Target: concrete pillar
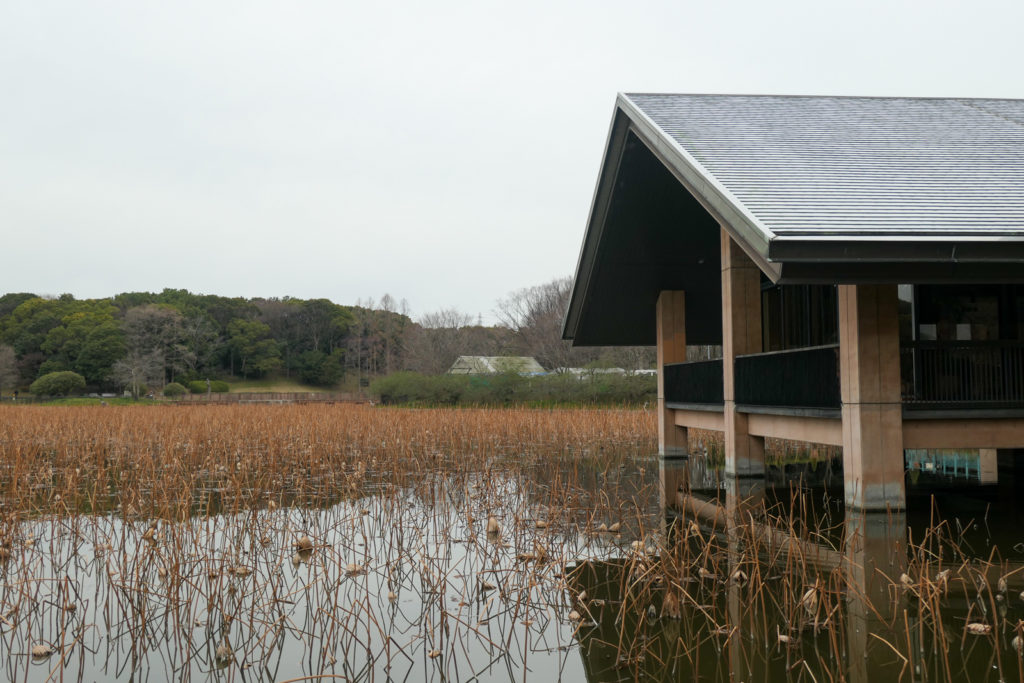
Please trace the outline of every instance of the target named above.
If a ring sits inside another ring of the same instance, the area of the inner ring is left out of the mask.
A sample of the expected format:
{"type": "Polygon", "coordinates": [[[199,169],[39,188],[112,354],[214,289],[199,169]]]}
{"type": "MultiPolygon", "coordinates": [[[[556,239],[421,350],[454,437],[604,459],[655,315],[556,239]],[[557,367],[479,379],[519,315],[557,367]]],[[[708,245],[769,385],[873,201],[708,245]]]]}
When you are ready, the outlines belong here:
{"type": "Polygon", "coordinates": [[[675,425],[673,413],[665,405],[664,364],[686,362],[685,305],[685,291],[662,291],[659,295],[656,306],[658,387],[659,443],[659,454],[664,457],[685,457],[688,453],[688,429],[675,425]]]}
{"type": "Polygon", "coordinates": [[[863,510],[905,509],[904,464],[897,295],[897,285],[839,285],[838,290],[844,475],[846,506],[863,510]]]}
{"type": "Polygon", "coordinates": [[[723,228],[721,234],[723,332],[723,367],[725,466],[727,475],[764,477],[764,453],[763,440],[749,437],[746,414],[736,412],[734,382],[734,360],[736,356],[762,352],[760,270],[723,228]]]}
{"type": "Polygon", "coordinates": [[[985,448],[979,449],[979,482],[982,484],[998,484],[998,456],[997,449],[985,448]]]}

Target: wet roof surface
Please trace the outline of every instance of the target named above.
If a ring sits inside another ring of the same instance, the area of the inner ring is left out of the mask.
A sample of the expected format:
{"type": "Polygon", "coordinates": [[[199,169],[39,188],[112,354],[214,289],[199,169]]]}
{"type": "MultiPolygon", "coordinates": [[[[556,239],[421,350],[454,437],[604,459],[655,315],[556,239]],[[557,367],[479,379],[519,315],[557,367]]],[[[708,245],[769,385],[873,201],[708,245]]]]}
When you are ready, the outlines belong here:
{"type": "Polygon", "coordinates": [[[1024,236],[1024,100],[628,94],[622,97],[671,140],[701,175],[720,190],[770,239],[775,236],[889,236],[928,235],[984,237],[1024,236]]]}

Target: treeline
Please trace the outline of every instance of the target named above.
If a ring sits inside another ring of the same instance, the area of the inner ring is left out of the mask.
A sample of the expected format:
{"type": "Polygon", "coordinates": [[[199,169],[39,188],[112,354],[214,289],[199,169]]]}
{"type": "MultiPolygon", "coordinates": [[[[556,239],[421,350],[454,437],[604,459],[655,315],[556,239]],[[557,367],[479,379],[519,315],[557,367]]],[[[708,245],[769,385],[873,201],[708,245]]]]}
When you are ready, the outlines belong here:
{"type": "Polygon", "coordinates": [[[392,405],[398,404],[430,407],[462,405],[495,406],[515,404],[520,405],[655,405],[657,382],[656,376],[649,374],[614,374],[595,371],[578,376],[570,373],[552,374],[541,376],[522,376],[512,373],[489,375],[424,375],[412,372],[398,372],[379,379],[370,384],[372,393],[380,397],[382,403],[392,405]]]}
{"type": "Polygon", "coordinates": [[[445,309],[412,321],[406,304],[386,295],[379,300],[341,306],[326,299],[268,298],[233,298],[192,293],[183,289],[166,289],[159,293],[130,292],[103,299],[76,299],[72,296],[42,297],[27,292],[0,295],[0,394],[27,388],[36,380],[54,372],[73,372],[82,377],[89,390],[109,391],[127,388],[133,392],[209,379],[258,378],[274,374],[308,385],[366,387],[372,379],[405,370],[427,375],[443,375],[459,355],[531,355],[547,370],[569,367],[621,367],[626,369],[653,368],[654,350],[649,348],[575,349],[561,339],[561,326],[572,283],[567,277],[520,290],[497,302],[498,325],[487,326],[456,309],[445,309]]]}
{"type": "Polygon", "coordinates": [[[342,306],[325,299],[250,299],[194,294],[186,290],[166,289],[159,293],[137,292],[119,294],[111,298],[78,300],[69,294],[49,299],[25,292],[0,296],[0,391],[27,386],[36,379],[52,372],[70,371],[81,375],[89,387],[100,390],[154,386],[229,376],[255,378],[276,372],[312,385],[335,386],[347,372],[370,377],[401,368],[400,353],[401,341],[411,323],[408,316],[390,308],[394,302],[388,296],[376,307],[342,306]]]}

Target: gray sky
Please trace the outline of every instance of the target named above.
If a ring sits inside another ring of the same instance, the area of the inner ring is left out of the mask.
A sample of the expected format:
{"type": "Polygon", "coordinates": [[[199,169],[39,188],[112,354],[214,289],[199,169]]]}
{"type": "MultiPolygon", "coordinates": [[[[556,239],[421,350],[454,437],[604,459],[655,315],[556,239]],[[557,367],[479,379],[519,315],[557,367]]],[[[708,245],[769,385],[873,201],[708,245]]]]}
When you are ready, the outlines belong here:
{"type": "Polygon", "coordinates": [[[1004,97],[1024,99],[1023,2],[834,2],[822,1],[618,2],[580,1],[291,2],[3,0],[0,9],[0,290],[96,297],[169,287],[220,295],[326,297],[344,305],[385,294],[407,299],[414,317],[447,306],[490,319],[496,300],[510,291],[573,273],[617,91],[1004,97]]]}

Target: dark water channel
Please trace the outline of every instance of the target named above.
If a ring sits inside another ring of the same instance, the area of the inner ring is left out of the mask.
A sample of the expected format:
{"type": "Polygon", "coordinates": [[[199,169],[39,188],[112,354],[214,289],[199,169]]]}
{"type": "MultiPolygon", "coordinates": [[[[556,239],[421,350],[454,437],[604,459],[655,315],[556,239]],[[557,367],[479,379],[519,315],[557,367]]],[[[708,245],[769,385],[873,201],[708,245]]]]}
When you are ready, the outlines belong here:
{"type": "Polygon", "coordinates": [[[980,481],[977,467],[953,466],[907,472],[907,510],[871,514],[844,509],[841,462],[822,462],[771,468],[764,480],[732,480],[700,458],[661,463],[667,546],[660,559],[665,578],[639,590],[635,557],[612,563],[582,563],[572,575],[582,590],[602,607],[592,630],[583,634],[581,652],[589,680],[827,681],[1022,681],[1020,629],[1024,618],[1024,522],[1020,501],[1024,482],[1009,469],[980,481]],[[619,613],[607,607],[633,593],[637,608],[619,613]],[[665,603],[682,602],[681,614],[666,616],[665,603]]]}

